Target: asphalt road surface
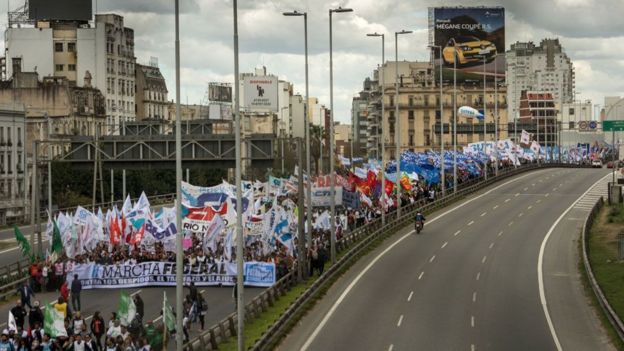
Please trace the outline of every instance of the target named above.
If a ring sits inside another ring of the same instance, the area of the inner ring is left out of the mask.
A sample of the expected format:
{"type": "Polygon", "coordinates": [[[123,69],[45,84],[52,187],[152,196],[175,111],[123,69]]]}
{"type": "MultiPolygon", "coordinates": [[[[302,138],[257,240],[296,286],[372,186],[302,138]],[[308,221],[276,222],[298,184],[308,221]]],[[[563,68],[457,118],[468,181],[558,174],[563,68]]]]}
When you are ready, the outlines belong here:
{"type": "Polygon", "coordinates": [[[456,205],[429,215],[426,227],[419,236],[409,228],[405,228],[357,263],[328,290],[327,296],[310,311],[282,343],[280,350],[604,350],[613,350],[582,288],[577,264],[580,227],[597,195],[606,193],[606,184],[587,190],[606,174],[605,170],[579,169],[545,169],[523,174],[493,185],[456,205]]]}

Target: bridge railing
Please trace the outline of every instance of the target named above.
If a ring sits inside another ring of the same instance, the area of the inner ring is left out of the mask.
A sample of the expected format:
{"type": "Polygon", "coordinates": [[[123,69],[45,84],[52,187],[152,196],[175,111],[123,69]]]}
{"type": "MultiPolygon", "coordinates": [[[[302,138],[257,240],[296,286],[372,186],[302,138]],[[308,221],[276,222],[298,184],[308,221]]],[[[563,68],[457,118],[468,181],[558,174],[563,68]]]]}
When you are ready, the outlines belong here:
{"type": "MultiPolygon", "coordinates": [[[[319,293],[321,288],[333,280],[355,259],[374,242],[389,234],[393,233],[411,223],[418,210],[429,213],[446,206],[493,183],[520,173],[540,168],[562,167],[567,168],[580,167],[577,165],[551,163],[542,165],[531,164],[515,168],[499,170],[498,176],[490,176],[486,182],[482,179],[463,183],[458,186],[458,191],[454,193],[452,189],[445,191],[447,195],[427,204],[426,199],[403,207],[401,219],[397,220],[396,211],[390,212],[386,217],[386,225],[382,226],[380,217],[344,236],[341,240],[337,241],[336,249],[340,259],[313,282],[311,286],[300,295],[263,334],[253,345],[252,350],[262,350],[269,349],[277,344],[286,330],[294,321],[311,299],[319,293]]],[[[238,316],[235,311],[224,319],[185,345],[185,350],[215,350],[226,338],[235,336],[238,316]]],[[[272,286],[245,305],[245,319],[249,320],[263,312],[288,290],[297,284],[296,269],[294,269],[272,286]]]]}

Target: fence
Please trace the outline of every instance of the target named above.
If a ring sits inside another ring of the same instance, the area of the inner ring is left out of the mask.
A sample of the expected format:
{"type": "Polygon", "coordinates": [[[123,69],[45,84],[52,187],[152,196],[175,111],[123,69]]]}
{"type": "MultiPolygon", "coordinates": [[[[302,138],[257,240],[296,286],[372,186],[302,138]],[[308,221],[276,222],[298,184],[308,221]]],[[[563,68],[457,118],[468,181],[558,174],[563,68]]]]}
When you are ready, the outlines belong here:
{"type": "MultiPolygon", "coordinates": [[[[569,168],[576,168],[580,166],[569,164],[531,164],[526,166],[499,171],[499,175],[490,177],[485,181],[481,178],[461,184],[461,188],[455,193],[447,189],[447,195],[433,202],[428,203],[421,201],[403,207],[401,219],[397,220],[396,211],[389,213],[386,217],[386,224],[383,228],[379,218],[355,230],[337,242],[336,248],[338,253],[349,250],[293,302],[280,317],[253,345],[252,350],[265,350],[277,344],[289,326],[306,305],[320,290],[324,286],[332,281],[352,261],[375,241],[413,222],[413,218],[418,210],[426,213],[434,211],[460,199],[493,183],[520,173],[540,168],[550,168],[554,167],[569,168]]],[[[232,336],[236,336],[237,314],[233,313],[185,345],[185,350],[212,350],[217,349],[219,343],[232,336]]],[[[265,311],[278,297],[283,295],[287,289],[297,284],[296,271],[293,270],[273,286],[247,304],[245,310],[245,318],[250,319],[265,311]]]]}
{"type": "Polygon", "coordinates": [[[601,197],[593,207],[589,215],[583,224],[582,233],[583,264],[592,290],[594,293],[601,308],[615,331],[622,342],[624,342],[624,325],[617,314],[610,305],[607,299],[595,278],[589,259],[589,239],[590,231],[597,214],[604,205],[604,199],[601,197]]]}

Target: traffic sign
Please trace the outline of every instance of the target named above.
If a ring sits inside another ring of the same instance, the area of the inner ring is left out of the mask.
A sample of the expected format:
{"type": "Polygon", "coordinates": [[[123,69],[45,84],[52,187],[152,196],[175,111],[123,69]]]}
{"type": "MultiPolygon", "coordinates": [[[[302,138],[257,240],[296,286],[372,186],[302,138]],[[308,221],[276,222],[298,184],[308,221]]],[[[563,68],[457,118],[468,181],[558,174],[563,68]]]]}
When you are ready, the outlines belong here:
{"type": "Polygon", "coordinates": [[[609,121],[603,121],[603,131],[624,131],[624,120],[611,120],[609,121]]]}

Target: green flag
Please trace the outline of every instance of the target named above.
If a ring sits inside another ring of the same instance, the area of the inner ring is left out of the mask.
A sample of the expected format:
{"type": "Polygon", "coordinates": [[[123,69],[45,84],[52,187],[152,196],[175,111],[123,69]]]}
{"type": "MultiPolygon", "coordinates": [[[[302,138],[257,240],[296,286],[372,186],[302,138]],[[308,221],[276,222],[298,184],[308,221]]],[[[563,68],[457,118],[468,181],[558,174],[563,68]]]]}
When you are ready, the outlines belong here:
{"type": "Polygon", "coordinates": [[[121,294],[118,312],[118,314],[121,324],[124,325],[129,326],[131,322],[134,318],[136,314],[136,307],[133,300],[131,296],[126,293],[122,291],[121,294]]]}
{"type": "Polygon", "coordinates": [[[59,254],[63,251],[63,246],[60,231],[56,222],[57,221],[53,221],[53,235],[52,248],[52,252],[55,253],[59,254]]]}
{"type": "Polygon", "coordinates": [[[163,304],[163,323],[167,331],[175,331],[176,320],[171,306],[167,304],[167,300],[166,293],[163,293],[164,297],[163,304]]]}
{"type": "Polygon", "coordinates": [[[163,339],[163,335],[161,331],[157,329],[154,325],[150,323],[145,329],[145,333],[146,337],[147,338],[152,350],[158,350],[162,349],[163,339]]]}
{"type": "Polygon", "coordinates": [[[23,255],[24,256],[32,258],[30,250],[31,250],[30,244],[29,244],[27,239],[26,238],[17,226],[15,224],[14,229],[15,235],[17,243],[20,248],[23,255]]]}
{"type": "Polygon", "coordinates": [[[61,336],[68,337],[67,332],[64,323],[64,319],[62,313],[56,310],[52,304],[48,304],[45,309],[44,314],[44,331],[52,337],[57,337],[61,336]]]}

